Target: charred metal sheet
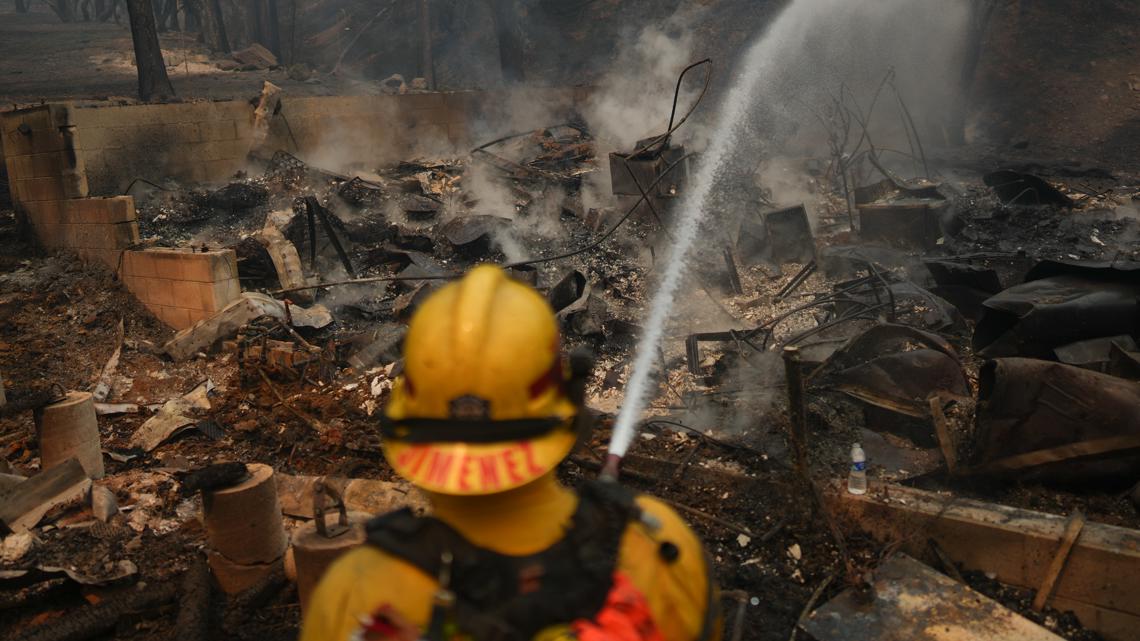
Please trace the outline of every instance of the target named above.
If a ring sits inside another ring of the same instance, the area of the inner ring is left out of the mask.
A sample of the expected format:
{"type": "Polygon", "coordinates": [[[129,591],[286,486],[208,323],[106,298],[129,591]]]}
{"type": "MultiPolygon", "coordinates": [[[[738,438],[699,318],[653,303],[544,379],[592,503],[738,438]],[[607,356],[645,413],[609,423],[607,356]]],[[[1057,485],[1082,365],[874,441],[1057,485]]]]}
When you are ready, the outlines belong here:
{"type": "Polygon", "coordinates": [[[975,320],[981,317],[982,305],[985,300],[1000,292],[1003,287],[998,273],[993,267],[972,264],[968,262],[942,259],[926,259],[924,263],[937,284],[933,292],[957,307],[966,317],[975,320]]]}
{"type": "Polygon", "coordinates": [[[587,279],[582,273],[576,270],[571,270],[555,285],[548,291],[548,300],[556,313],[560,312],[583,297],[587,288],[587,279]]]}
{"type": "Polygon", "coordinates": [[[746,216],[740,227],[736,249],[742,259],[767,262],[777,266],[787,263],[806,263],[814,260],[816,248],[806,210],[802,204],[801,205],[764,213],[757,216],[746,216]]]}
{"type": "Polygon", "coordinates": [[[1114,344],[1110,348],[1110,355],[1106,373],[1131,380],[1140,380],[1140,351],[1127,351],[1114,344]]]}
{"type": "Polygon", "coordinates": [[[519,265],[508,268],[512,277],[533,287],[537,285],[538,275],[537,268],[532,265],[519,265]]]}
{"type": "Polygon", "coordinates": [[[985,301],[982,315],[975,329],[973,344],[980,354],[987,357],[1014,356],[1052,358],[1056,347],[1087,339],[1136,333],[1140,325],[1140,271],[1133,262],[1115,266],[1104,264],[1069,264],[1047,260],[1030,270],[1026,282],[1007,289],[985,301]]]}
{"type": "Polygon", "coordinates": [[[207,195],[207,204],[211,207],[228,211],[235,211],[253,208],[267,201],[269,193],[265,187],[255,184],[236,182],[227,185],[207,195]]]}
{"type": "MultiPolygon", "coordinates": [[[[613,151],[609,157],[610,174],[613,195],[641,196],[642,192],[638,185],[646,189],[660,178],[650,195],[666,198],[674,197],[680,192],[688,174],[688,168],[686,163],[669,172],[667,176],[661,177],[667,168],[685,158],[685,152],[682,146],[667,145],[663,148],[657,147],[634,156],[613,151]]],[[[647,141],[639,141],[635,148],[642,148],[647,141]]]]}
{"type": "Polygon", "coordinates": [[[1008,170],[999,170],[985,175],[982,182],[994,189],[995,193],[1002,202],[1007,205],[1053,205],[1070,208],[1074,206],[1073,201],[1055,187],[1039,177],[1034,175],[1008,170]]]}
{"type": "MultiPolygon", "coordinates": [[[[882,324],[871,328],[850,340],[810,374],[809,381],[813,389],[834,389],[870,405],[896,413],[925,420],[929,417],[928,398],[935,393],[950,398],[967,398],[970,394],[970,387],[962,364],[952,346],[938,335],[904,325],[882,324]]],[[[909,428],[903,436],[915,440],[915,434],[909,428]]],[[[925,443],[930,439],[924,437],[916,440],[925,443]]]]}
{"type": "Polygon", "coordinates": [[[1017,639],[1021,641],[1062,641],[1060,637],[955,580],[903,554],[895,554],[875,569],[869,585],[850,587],[802,620],[799,626],[817,641],[860,641],[873,639],[877,641],[989,641],[1017,639]]]}
{"type": "Polygon", "coordinates": [[[1001,358],[985,363],[979,374],[979,390],[976,473],[1014,476],[1020,480],[1035,480],[1072,486],[1120,482],[1131,485],[1140,474],[1140,385],[1135,382],[1064,364],[1025,358],[1001,358]]]}
{"type": "Polygon", "coordinates": [[[905,199],[883,203],[872,203],[859,206],[860,236],[863,240],[883,242],[889,245],[933,249],[943,235],[942,220],[947,214],[949,207],[948,201],[938,200],[905,199]]]}
{"type": "Polygon", "coordinates": [[[1137,346],[1135,341],[1130,335],[1100,338],[1074,342],[1054,349],[1057,360],[1063,363],[1099,372],[1106,373],[1111,359],[1111,355],[1114,347],[1124,352],[1131,352],[1136,350],[1137,346]]]}
{"type": "Polygon", "coordinates": [[[440,232],[458,253],[475,258],[486,255],[490,251],[493,235],[509,227],[511,223],[510,219],[487,215],[470,215],[455,218],[442,226],[440,232]]]}

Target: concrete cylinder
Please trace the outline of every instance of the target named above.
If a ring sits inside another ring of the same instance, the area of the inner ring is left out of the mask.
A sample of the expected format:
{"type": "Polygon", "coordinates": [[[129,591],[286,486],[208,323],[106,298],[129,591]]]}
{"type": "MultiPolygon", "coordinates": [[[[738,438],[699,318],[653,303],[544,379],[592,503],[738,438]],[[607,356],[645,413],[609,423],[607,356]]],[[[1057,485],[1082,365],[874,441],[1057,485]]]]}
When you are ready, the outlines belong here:
{"type": "Polygon", "coordinates": [[[63,400],[46,406],[34,413],[34,417],[40,449],[42,470],[47,470],[72,458],[78,459],[88,477],[94,479],[102,478],[104,473],[99,430],[93,398],[90,393],[70,391],[63,400]]]}
{"type": "Polygon", "coordinates": [[[203,493],[203,511],[209,547],[233,563],[241,565],[270,564],[281,558],[287,546],[273,468],[263,464],[248,464],[249,478],[237,485],[225,489],[203,493]]]}
{"type": "MultiPolygon", "coordinates": [[[[332,538],[321,535],[317,530],[315,521],[306,523],[294,530],[292,540],[292,551],[301,610],[304,613],[308,600],[328,567],[342,554],[362,544],[365,540],[364,523],[370,518],[367,513],[351,512],[348,517],[350,530],[332,538]]],[[[329,516],[330,523],[336,517],[329,516]]]]}
{"type": "Polygon", "coordinates": [[[207,550],[207,559],[213,577],[223,592],[230,595],[238,594],[254,586],[272,573],[281,565],[280,561],[267,564],[237,564],[215,551],[207,550]]]}

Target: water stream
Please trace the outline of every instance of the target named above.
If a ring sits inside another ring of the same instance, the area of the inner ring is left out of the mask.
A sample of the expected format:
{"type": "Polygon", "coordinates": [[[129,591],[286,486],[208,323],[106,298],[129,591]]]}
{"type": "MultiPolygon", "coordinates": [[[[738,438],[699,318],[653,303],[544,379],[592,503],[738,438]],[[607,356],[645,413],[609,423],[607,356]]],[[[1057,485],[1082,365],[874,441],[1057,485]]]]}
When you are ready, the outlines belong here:
{"type": "Polygon", "coordinates": [[[793,0],[749,49],[739,64],[741,73],[720,105],[708,146],[681,204],[674,234],[675,241],[651,303],[609,449],[611,456],[624,456],[632,441],[654,384],[654,362],[687,266],[687,258],[724,182],[731,179],[729,167],[742,142],[760,134],[755,129],[755,106],[762,100],[766,109],[786,116],[814,100],[819,101],[839,82],[878,79],[885,65],[900,66],[900,76],[916,77],[921,86],[934,88],[924,94],[933,97],[935,88],[952,89],[952,83],[943,82],[943,72],[954,69],[949,51],[959,42],[968,14],[965,0],[793,0]]]}

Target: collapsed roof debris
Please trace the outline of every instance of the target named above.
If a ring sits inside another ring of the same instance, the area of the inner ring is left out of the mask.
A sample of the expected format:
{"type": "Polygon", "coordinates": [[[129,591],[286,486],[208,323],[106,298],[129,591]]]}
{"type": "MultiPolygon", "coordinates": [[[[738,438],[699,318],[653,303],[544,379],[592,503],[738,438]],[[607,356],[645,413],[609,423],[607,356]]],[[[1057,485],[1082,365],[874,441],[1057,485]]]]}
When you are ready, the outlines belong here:
{"type": "MultiPolygon", "coordinates": [[[[107,104],[84,106],[86,120],[54,104],[0,115],[10,182],[0,184],[0,272],[0,637],[20,639],[294,638],[318,579],[337,556],[362,544],[370,516],[405,507],[429,514],[432,500],[384,463],[379,416],[400,381],[409,319],[431,294],[481,263],[496,263],[543,295],[560,326],[564,366],[596,424],[556,473],[572,485],[608,472],[606,451],[671,242],[708,161],[710,125],[702,102],[725,98],[709,59],[697,60],[670,35],[664,53],[647,40],[636,43],[655,63],[568,93],[587,95],[553,109],[503,91],[478,102],[468,94],[428,91],[455,70],[384,68],[378,53],[347,56],[361,35],[402,10],[334,1],[298,9],[335,18],[299,38],[329,60],[316,71],[287,46],[272,50],[235,34],[236,63],[265,75],[251,100],[209,107],[220,123],[178,120],[194,101],[139,106],[149,139],[190,132],[191,141],[87,152],[115,134],[107,104]],[[336,106],[349,97],[301,95],[300,83],[334,94],[325,66],[371,95],[359,113],[336,106]],[[613,123],[596,120],[615,84],[637,98],[613,123]],[[190,158],[193,170],[171,176],[138,171],[168,154],[190,158]],[[125,180],[94,180],[105,164],[131,169],[125,180]],[[68,193],[39,200],[44,171],[68,193]],[[219,181],[215,154],[241,156],[219,181]],[[86,246],[118,234],[114,249],[86,246]],[[366,67],[377,83],[348,78],[366,67]],[[73,223],[87,210],[102,222],[73,223]]],[[[1140,176],[1132,166],[1039,157],[1031,144],[952,145],[952,125],[913,117],[939,94],[912,98],[894,69],[868,91],[843,85],[796,107],[820,123],[787,125],[783,103],[742,113],[739,139],[696,242],[663,338],[649,353],[656,380],[619,480],[674,507],[705,540],[732,640],[941,637],[946,627],[964,638],[1130,639],[1140,621],[1140,176]],[[867,457],[868,491],[847,491],[854,443],[867,457]]],[[[532,12],[610,16],[636,3],[527,3],[532,12]]],[[[478,23],[478,3],[436,3],[448,21],[478,23]]],[[[600,19],[572,37],[590,41],[611,22],[600,19]]]]}

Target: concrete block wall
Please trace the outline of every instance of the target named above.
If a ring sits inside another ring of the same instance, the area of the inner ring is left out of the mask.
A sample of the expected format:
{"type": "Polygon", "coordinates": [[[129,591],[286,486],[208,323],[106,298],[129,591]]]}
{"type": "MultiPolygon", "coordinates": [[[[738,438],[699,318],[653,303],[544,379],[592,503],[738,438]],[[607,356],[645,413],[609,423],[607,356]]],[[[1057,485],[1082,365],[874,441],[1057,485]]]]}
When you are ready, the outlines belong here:
{"type": "Polygon", "coordinates": [[[14,206],[30,225],[45,248],[76,251],[84,260],[101,262],[114,269],[119,265],[121,251],[140,241],[133,199],[127,196],[89,199],[84,158],[77,146],[78,127],[71,119],[71,110],[68,104],[53,104],[0,113],[0,133],[6,152],[4,157],[14,206]]]}
{"type": "Polygon", "coordinates": [[[177,330],[185,329],[202,320],[210,317],[241,295],[234,250],[223,250],[196,252],[190,249],[172,249],[163,248],[123,252],[121,279],[130,291],[163,322],[177,330]]]}
{"type": "Polygon", "coordinates": [[[70,110],[67,104],[51,104],[0,113],[0,134],[3,138],[10,190],[14,202],[26,201],[33,202],[85,197],[89,191],[82,157],[76,147],[76,127],[70,120],[70,110]]]}
{"type": "Polygon", "coordinates": [[[282,97],[282,117],[271,120],[268,148],[286,150],[311,163],[334,170],[354,163],[374,167],[419,156],[432,156],[466,152],[488,137],[561,123],[571,111],[589,98],[589,88],[551,88],[493,92],[485,91],[444,92],[396,95],[325,97],[282,97]]]}
{"type": "Polygon", "coordinates": [[[137,177],[157,182],[170,178],[183,182],[223,182],[245,166],[252,139],[251,126],[253,108],[247,101],[225,101],[163,104],[77,106],[71,109],[71,119],[77,130],[75,143],[86,169],[86,177],[92,193],[123,193],[137,177]]]}
{"type": "Polygon", "coordinates": [[[63,249],[73,251],[86,261],[100,262],[113,269],[118,269],[124,249],[140,242],[139,231],[133,199],[127,196],[105,198],[88,198],[35,202],[26,204],[30,220],[42,245],[48,249],[63,249]]]}

